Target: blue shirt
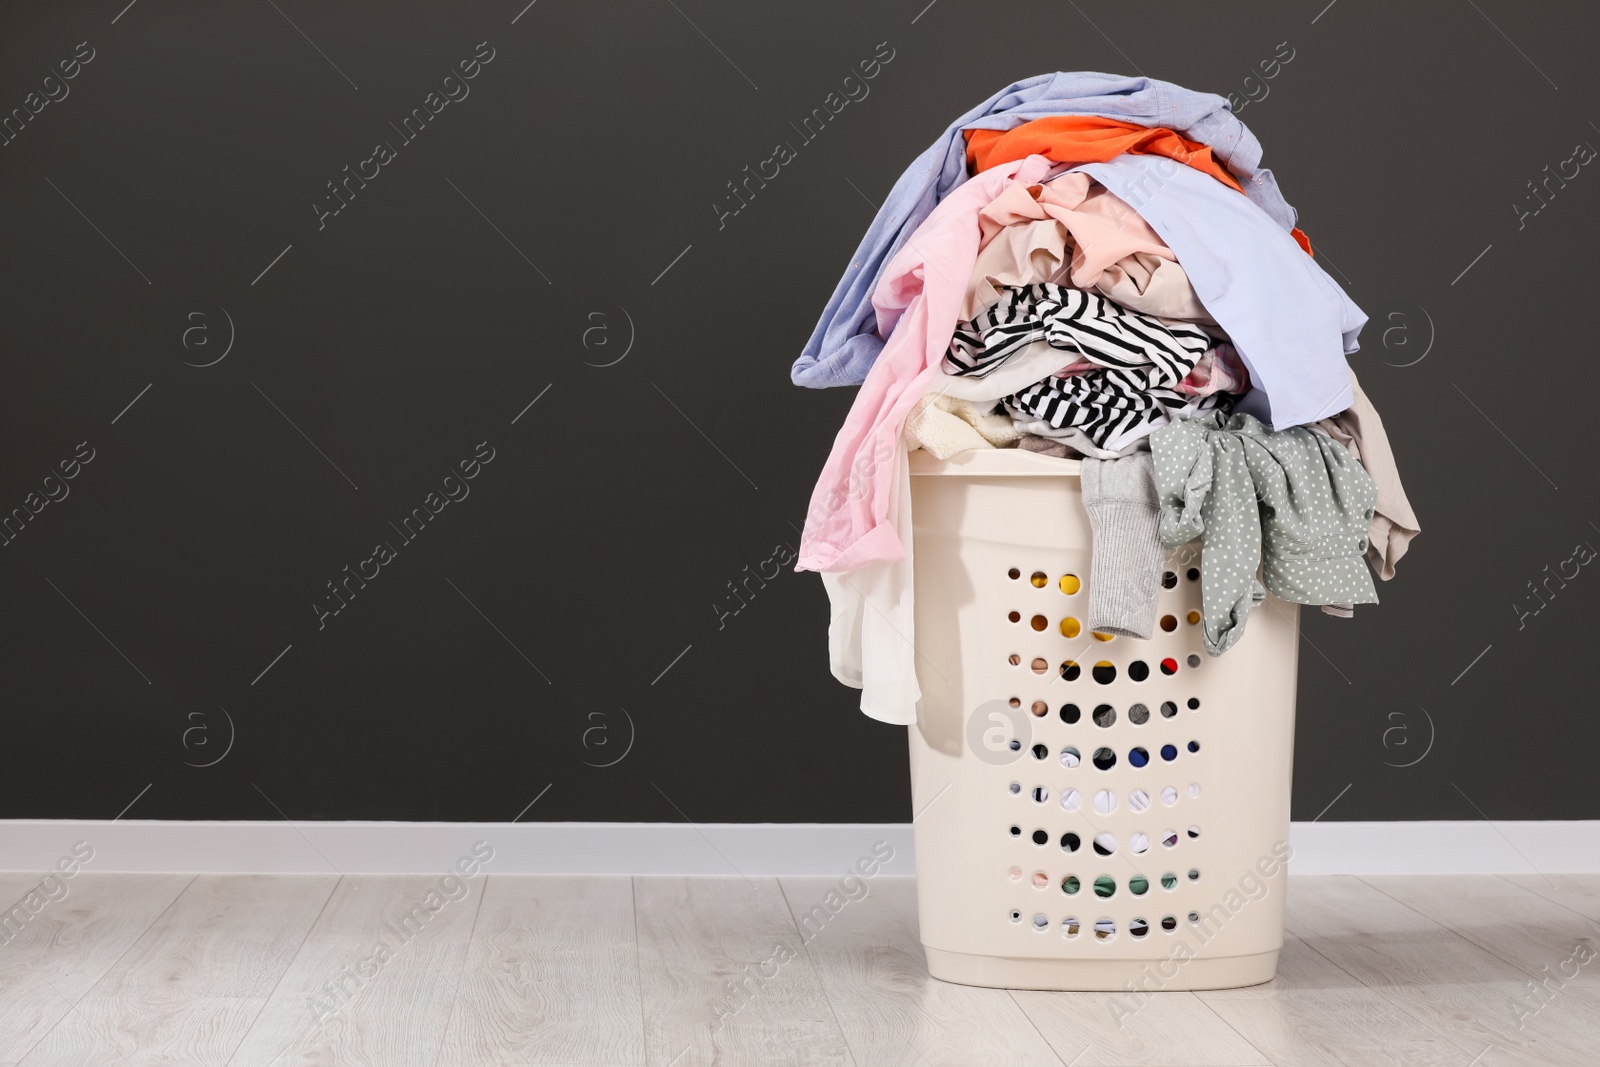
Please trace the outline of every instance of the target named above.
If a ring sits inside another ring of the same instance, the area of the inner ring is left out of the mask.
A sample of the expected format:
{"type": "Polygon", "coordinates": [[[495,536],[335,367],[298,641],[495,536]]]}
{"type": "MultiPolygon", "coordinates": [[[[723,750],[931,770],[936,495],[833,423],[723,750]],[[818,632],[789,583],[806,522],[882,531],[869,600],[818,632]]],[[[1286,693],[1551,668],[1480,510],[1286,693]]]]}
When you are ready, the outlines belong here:
{"type": "Polygon", "coordinates": [[[1357,336],[1368,317],[1282,228],[1255,205],[1211,177],[1166,157],[1125,154],[1107,162],[1075,166],[1127,202],[1172,249],[1202,303],[1228,335],[1251,375],[1252,389],[1234,410],[1253,415],[1277,431],[1313,422],[1349,409],[1354,399],[1346,355],[1358,351],[1357,336]]]}

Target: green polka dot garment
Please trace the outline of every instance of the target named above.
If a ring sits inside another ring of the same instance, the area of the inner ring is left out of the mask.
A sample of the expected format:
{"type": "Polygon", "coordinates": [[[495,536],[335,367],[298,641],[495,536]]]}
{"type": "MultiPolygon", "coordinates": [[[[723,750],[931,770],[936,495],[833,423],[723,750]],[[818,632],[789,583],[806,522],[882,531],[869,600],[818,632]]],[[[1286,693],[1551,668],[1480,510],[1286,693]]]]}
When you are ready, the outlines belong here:
{"type": "Polygon", "coordinates": [[[1258,566],[1267,589],[1283,600],[1311,605],[1378,603],[1370,570],[1363,557],[1378,489],[1345,446],[1304,426],[1272,433],[1252,416],[1214,413],[1198,419],[1181,419],[1157,430],[1149,437],[1161,507],[1160,533],[1163,544],[1172,548],[1201,538],[1203,634],[1208,653],[1219,656],[1241,638],[1248,613],[1264,596],[1256,577],[1258,566]]]}

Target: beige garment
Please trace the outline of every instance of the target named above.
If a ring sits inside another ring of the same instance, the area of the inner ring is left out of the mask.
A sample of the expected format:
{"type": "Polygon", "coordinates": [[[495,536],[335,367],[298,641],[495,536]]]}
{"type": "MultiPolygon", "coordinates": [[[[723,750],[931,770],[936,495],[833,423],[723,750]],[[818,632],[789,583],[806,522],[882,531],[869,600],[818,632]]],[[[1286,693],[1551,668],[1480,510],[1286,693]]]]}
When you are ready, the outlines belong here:
{"type": "Polygon", "coordinates": [[[920,399],[906,419],[903,435],[908,451],[923,448],[941,460],[968,450],[1013,447],[1022,435],[1008,415],[991,413],[996,406],[994,400],[972,401],[941,394],[930,394],[920,399]]]}
{"type": "Polygon", "coordinates": [[[1069,272],[1072,247],[1065,225],[1053,218],[1041,221],[1017,222],[1006,226],[981,250],[975,264],[961,312],[963,322],[969,321],[999,301],[1001,289],[1048,282],[1061,283],[1069,272]]]}
{"type": "MultiPolygon", "coordinates": [[[[1105,269],[1095,287],[1096,291],[1124,308],[1167,319],[1215,327],[1216,323],[1200,301],[1182,267],[1177,262],[1144,253],[1134,253],[1105,269]]],[[[1208,330],[1213,334],[1219,334],[1220,330],[1208,330]]]]}
{"type": "Polygon", "coordinates": [[[1078,213],[1063,210],[1064,201],[1049,182],[1045,186],[1014,187],[980,212],[982,244],[961,310],[962,321],[969,321],[998,301],[1001,289],[1044,283],[1074,285],[1074,267],[1098,267],[1098,263],[1085,263],[1067,220],[1079,222],[1096,210],[1109,213],[1118,228],[1129,231],[1110,241],[1098,227],[1084,232],[1102,247],[1140,247],[1160,250],[1137,250],[1093,272],[1090,288],[1126,308],[1163,318],[1215,327],[1215,321],[1196,295],[1186,273],[1139,216],[1109,192],[1093,192],[1078,205],[1078,213]]]}
{"type": "Polygon", "coordinates": [[[1410,540],[1419,534],[1420,527],[1403,489],[1393,454],[1379,415],[1360,387],[1352,369],[1353,405],[1341,414],[1312,424],[1349,449],[1362,464],[1377,487],[1378,492],[1369,529],[1367,555],[1382,580],[1394,577],[1395,566],[1407,551],[1410,540]]]}

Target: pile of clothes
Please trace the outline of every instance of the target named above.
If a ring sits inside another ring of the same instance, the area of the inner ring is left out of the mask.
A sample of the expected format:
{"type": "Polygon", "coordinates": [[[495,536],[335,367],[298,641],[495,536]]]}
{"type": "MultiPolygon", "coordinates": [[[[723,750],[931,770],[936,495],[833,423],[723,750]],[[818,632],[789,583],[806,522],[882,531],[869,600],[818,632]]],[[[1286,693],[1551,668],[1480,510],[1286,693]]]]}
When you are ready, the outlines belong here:
{"type": "Polygon", "coordinates": [[[1081,460],[1082,495],[1094,535],[1087,627],[1097,633],[1151,637],[1165,550],[1200,541],[1205,647],[1214,656],[1233,646],[1265,592],[1342,616],[1377,599],[1371,572],[1387,580],[1418,530],[1382,426],[1346,361],[1367,318],[1316,262],[1253,137],[1222,98],[1150,79],[1076,71],[1017,82],[956,121],[899,179],[860,246],[791,374],[799,386],[861,386],[813,494],[795,569],[821,572],[831,601],[830,658],[838,680],[863,689],[862,711],[883,721],[912,724],[920,695],[915,674],[908,452],[921,448],[942,459],[972,449],[1012,448],[1081,460]]]}

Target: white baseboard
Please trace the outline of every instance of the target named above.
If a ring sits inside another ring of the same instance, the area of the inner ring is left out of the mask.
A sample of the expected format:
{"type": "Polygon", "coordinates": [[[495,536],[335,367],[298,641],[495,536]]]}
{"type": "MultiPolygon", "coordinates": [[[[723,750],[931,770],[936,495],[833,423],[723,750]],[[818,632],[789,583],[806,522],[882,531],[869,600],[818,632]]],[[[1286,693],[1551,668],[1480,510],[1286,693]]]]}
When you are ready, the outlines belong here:
{"type": "MultiPolygon", "coordinates": [[[[494,850],[487,873],[660,874],[721,876],[840,875],[884,841],[894,852],[881,871],[889,875],[915,874],[910,824],[462,823],[346,822],[232,822],[124,820],[0,820],[0,871],[46,872],[83,840],[94,852],[82,868],[96,872],[431,873],[449,870],[481,840],[494,850]]],[[[1600,872],[1600,821],[1295,822],[1290,835],[1294,874],[1456,874],[1600,872]]]]}

